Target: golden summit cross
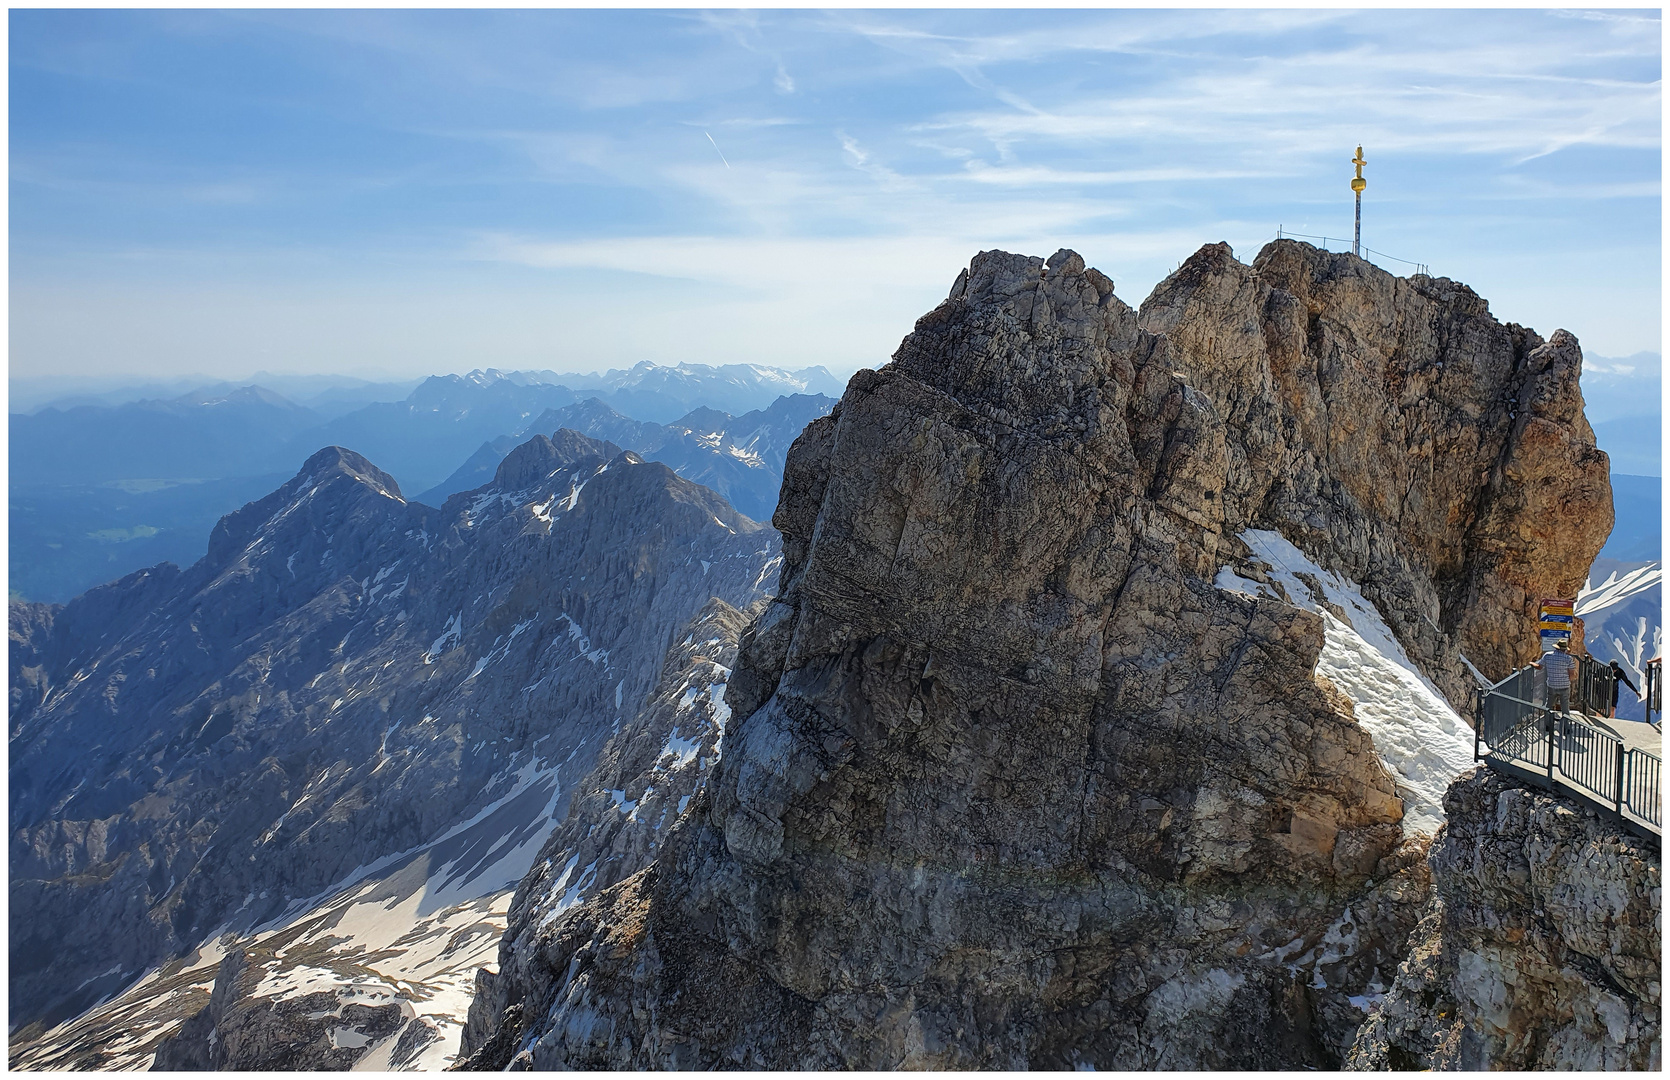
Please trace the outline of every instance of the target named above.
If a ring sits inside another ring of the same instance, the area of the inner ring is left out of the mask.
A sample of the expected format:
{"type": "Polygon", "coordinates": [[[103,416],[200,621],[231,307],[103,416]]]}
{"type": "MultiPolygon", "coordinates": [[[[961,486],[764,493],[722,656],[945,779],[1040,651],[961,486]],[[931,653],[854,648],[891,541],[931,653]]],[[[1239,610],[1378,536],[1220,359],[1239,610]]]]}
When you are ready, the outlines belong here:
{"type": "Polygon", "coordinates": [[[1363,168],[1366,164],[1361,145],[1358,145],[1352,161],[1355,167],[1355,175],[1351,182],[1351,187],[1355,194],[1355,225],[1353,247],[1353,254],[1361,258],[1361,195],[1366,186],[1366,180],[1363,176],[1363,168]]]}

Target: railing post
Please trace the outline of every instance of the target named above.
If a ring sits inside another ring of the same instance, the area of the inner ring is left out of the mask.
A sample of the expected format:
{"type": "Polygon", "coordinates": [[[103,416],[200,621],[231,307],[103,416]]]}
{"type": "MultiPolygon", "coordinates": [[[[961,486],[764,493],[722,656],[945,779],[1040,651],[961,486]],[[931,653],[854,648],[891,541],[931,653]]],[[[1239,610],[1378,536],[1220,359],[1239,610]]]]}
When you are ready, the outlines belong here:
{"type": "Polygon", "coordinates": [[[1556,724],[1555,713],[1550,709],[1544,711],[1544,720],[1547,733],[1547,775],[1551,785],[1554,784],[1556,740],[1555,735],[1556,724]]]}
{"type": "Polygon", "coordinates": [[[1484,689],[1475,689],[1475,735],[1473,751],[1473,759],[1476,763],[1480,758],[1480,749],[1482,726],[1485,720],[1486,701],[1484,689]]]}
{"type": "Polygon", "coordinates": [[[1621,741],[1617,743],[1616,758],[1616,785],[1615,810],[1621,818],[1625,802],[1626,750],[1624,745],[1621,741]]]}

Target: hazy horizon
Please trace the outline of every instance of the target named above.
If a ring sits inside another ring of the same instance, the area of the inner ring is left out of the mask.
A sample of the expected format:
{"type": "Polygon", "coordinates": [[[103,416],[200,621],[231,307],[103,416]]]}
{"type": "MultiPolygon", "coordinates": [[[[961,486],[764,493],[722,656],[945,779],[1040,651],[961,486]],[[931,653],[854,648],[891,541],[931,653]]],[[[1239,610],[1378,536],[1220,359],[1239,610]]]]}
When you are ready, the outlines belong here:
{"type": "MultiPolygon", "coordinates": [[[[619,370],[629,370],[638,364],[567,368],[512,368],[490,363],[471,368],[431,369],[419,372],[367,371],[290,371],[262,368],[235,374],[213,374],[200,371],[166,375],[116,371],[98,375],[9,375],[8,392],[14,399],[20,392],[44,405],[49,395],[94,394],[153,386],[183,386],[185,391],[224,383],[237,386],[261,385],[263,380],[316,381],[322,385],[417,383],[432,377],[465,376],[472,372],[496,370],[509,374],[547,372],[557,375],[600,376],[619,370]]],[[[1588,380],[1620,384],[1640,380],[1655,381],[1661,378],[1662,354],[1644,350],[1624,358],[1585,353],[1585,375],[1588,380]]],[[[848,378],[864,364],[841,370],[824,364],[795,367],[755,362],[737,362],[742,365],[791,371],[822,367],[836,378],[848,378]]],[[[639,362],[674,368],[682,364],[716,368],[728,365],[681,361],[669,363],[641,359],[639,362]]],[[[1661,403],[1654,398],[1648,411],[1658,411],[1661,403]]]]}

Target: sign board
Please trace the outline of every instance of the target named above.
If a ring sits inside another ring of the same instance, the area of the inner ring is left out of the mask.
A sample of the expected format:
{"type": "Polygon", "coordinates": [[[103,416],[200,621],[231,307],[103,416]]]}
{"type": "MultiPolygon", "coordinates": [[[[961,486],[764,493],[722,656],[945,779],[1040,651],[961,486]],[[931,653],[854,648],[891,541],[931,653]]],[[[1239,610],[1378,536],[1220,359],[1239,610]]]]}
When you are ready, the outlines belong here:
{"type": "Polygon", "coordinates": [[[1556,641],[1570,641],[1574,623],[1574,600],[1544,597],[1539,604],[1538,625],[1539,637],[1545,650],[1550,649],[1556,641]]]}

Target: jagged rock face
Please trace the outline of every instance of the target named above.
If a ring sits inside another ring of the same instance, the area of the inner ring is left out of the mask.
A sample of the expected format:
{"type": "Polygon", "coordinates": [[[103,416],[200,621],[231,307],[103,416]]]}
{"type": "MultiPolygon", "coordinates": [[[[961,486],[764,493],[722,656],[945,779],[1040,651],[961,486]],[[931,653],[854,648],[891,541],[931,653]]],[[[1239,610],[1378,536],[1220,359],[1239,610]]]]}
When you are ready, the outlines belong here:
{"type": "Polygon", "coordinates": [[[253,1070],[347,1070],[358,1061],[368,1043],[383,1040],[403,1028],[424,1029],[422,1021],[410,1017],[411,1005],[395,1001],[392,990],[357,1002],[326,991],[277,998],[258,996],[259,985],[273,958],[272,951],[235,949],[225,957],[219,968],[209,1007],[185,1022],[180,1033],[160,1046],[153,1068],[158,1071],[253,1070]]]}
{"type": "MultiPolygon", "coordinates": [[[[723,699],[749,616],[716,597],[697,615],[669,649],[658,685],[632,722],[615,733],[601,751],[593,771],[578,785],[566,819],[548,838],[510,905],[505,939],[519,943],[508,948],[511,953],[536,951],[541,937],[565,911],[647,868],[675,823],[685,815],[710,776],[731,711],[723,699]]],[[[484,967],[477,969],[477,998],[485,1002],[510,991],[516,982],[484,967]]],[[[492,1032],[470,1031],[463,1041],[485,1040],[492,1032]]],[[[482,1008],[477,1014],[496,1016],[499,1010],[482,1008]]]]}
{"type": "Polygon", "coordinates": [[[1662,888],[1659,856],[1654,846],[1570,801],[1525,788],[1482,768],[1452,785],[1446,801],[1449,822],[1430,852],[1435,895],[1413,938],[1411,950],[1386,998],[1359,1033],[1348,1064],[1351,1069],[1658,1070],[1662,1068],[1661,1025],[1662,888]]]}
{"type": "Polygon", "coordinates": [[[1475,685],[1456,658],[1459,650],[1491,679],[1501,679],[1536,655],[1536,635],[1529,632],[1541,596],[1575,596],[1614,522],[1607,459],[1595,446],[1578,385],[1582,356],[1574,336],[1558,330],[1547,343],[1527,328],[1497,322],[1474,292],[1446,279],[1395,277],[1347,254],[1332,255],[1293,241],[1277,241],[1246,267],[1221,244],[1204,248],[1143,303],[1139,324],[1168,340],[1172,361],[1237,435],[1226,444],[1224,528],[1262,518],[1357,582],[1459,709],[1475,685]]]}
{"type": "MultiPolygon", "coordinates": [[[[671,636],[716,595],[746,606],[761,594],[778,562],[775,537],[708,491],[607,444],[564,431],[526,443],[504,461],[493,484],[452,498],[440,511],[403,501],[394,481],[354,453],[334,448],[316,454],[292,483],[221,521],[204,560],[184,572],[165,565],[89,593],[61,610],[12,606],[13,666],[36,674],[15,683],[11,748],[11,996],[13,1024],[53,1023],[120,989],[144,971],[226,930],[241,932],[282,916],[380,858],[413,849],[480,815],[496,835],[461,834],[434,850],[431,889],[471,899],[470,882],[521,859],[507,880],[516,881],[608,737],[654,689],[671,636]]],[[[420,986],[396,994],[411,1006],[439,991],[420,986]]],[[[255,1016],[255,1005],[240,1001],[228,1016],[255,1016]]]]}
{"type": "MultiPolygon", "coordinates": [[[[1323,405],[1342,412],[1369,387],[1400,384],[1395,334],[1414,294],[1363,262],[1280,244],[1247,269],[1210,247],[1160,288],[1140,318],[1070,251],[1049,260],[983,252],[881,371],[856,374],[835,414],[810,425],[790,454],[776,517],[785,550],[780,595],[745,634],[727,700],[736,715],[711,782],[651,868],[534,934],[505,939],[499,976],[476,1002],[464,1045],[474,1066],[655,1067],[1290,1067],[1338,1064],[1364,1015],[1354,1002],[1389,981],[1426,894],[1419,844],[1405,844],[1395,789],[1345,697],[1313,675],[1323,635],[1319,617],[1276,601],[1250,599],[1215,587],[1217,569],[1248,554],[1233,535],[1249,527],[1277,528],[1332,567],[1399,565],[1416,599],[1441,594],[1423,559],[1429,514],[1395,514],[1372,454],[1397,455],[1410,441],[1348,447],[1327,427],[1310,432],[1269,364],[1309,365],[1323,405]],[[1192,368],[1246,359],[1212,354],[1211,319],[1264,349],[1266,394],[1256,370],[1197,377],[1192,368]],[[1366,334],[1377,319],[1377,354],[1340,359],[1360,343],[1326,324],[1366,334]]],[[[1442,362],[1496,371],[1531,405],[1576,382],[1569,340],[1472,357],[1467,335],[1494,325],[1471,292],[1439,281],[1418,301],[1444,317],[1442,362]]],[[[1422,464],[1430,492],[1473,491],[1464,507],[1518,528],[1530,500],[1508,466],[1534,456],[1518,420],[1488,451],[1498,470],[1443,452],[1422,464]]],[[[1534,458],[1575,491],[1598,462],[1580,413],[1547,444],[1589,451],[1534,458]]],[[[1376,398],[1399,433],[1430,423],[1425,405],[1399,391],[1376,398]]],[[[1444,675],[1464,626],[1449,638],[1410,634],[1409,652],[1444,675]]],[[[1473,517],[1458,532],[1457,566],[1502,568],[1469,546],[1473,517]]],[[[1526,568],[1530,588],[1559,589],[1536,562],[1526,568]]],[[[1377,600],[1394,610],[1402,579],[1386,581],[1377,600]]],[[[1478,572],[1465,580],[1488,592],[1507,579],[1478,572]]]]}
{"type": "Polygon", "coordinates": [[[522,807],[514,794],[447,837],[410,853],[297,916],[249,936],[227,935],[168,965],[112,1000],[14,1053],[12,1061],[28,1068],[132,1068],[154,1058],[154,1069],[337,1068],[419,1070],[443,1066],[458,1050],[461,1021],[473,990],[493,985],[489,970],[503,933],[521,934],[642,868],[708,774],[727,718],[722,693],[746,614],[713,597],[669,647],[655,691],[604,745],[590,774],[571,785],[568,815],[548,839],[534,833],[525,863],[536,863],[514,898],[510,889],[455,901],[449,886],[496,846],[517,845],[529,822],[547,819],[522,807]],[[561,888],[550,888],[554,867],[561,888]]]}
{"type": "Polygon", "coordinates": [[[520,886],[510,913],[512,935],[529,920],[547,922],[562,910],[559,901],[602,891],[647,867],[660,844],[708,778],[731,713],[723,699],[746,616],[717,597],[684,629],[683,638],[671,647],[656,688],[632,722],[614,733],[599,755],[593,771],[579,784],[565,821],[546,840],[537,863],[520,886]]]}

